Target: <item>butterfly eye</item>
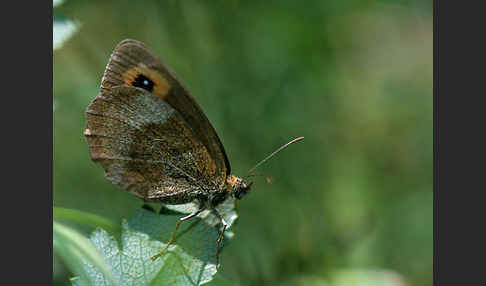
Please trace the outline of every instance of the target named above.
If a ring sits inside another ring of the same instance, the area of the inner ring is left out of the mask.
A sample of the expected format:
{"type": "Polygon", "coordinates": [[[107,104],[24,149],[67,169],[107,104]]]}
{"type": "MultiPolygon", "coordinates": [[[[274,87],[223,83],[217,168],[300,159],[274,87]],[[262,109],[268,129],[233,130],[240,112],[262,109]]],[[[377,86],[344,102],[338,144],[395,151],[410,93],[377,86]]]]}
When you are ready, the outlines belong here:
{"type": "Polygon", "coordinates": [[[142,88],[150,92],[152,92],[154,87],[154,82],[150,79],[142,74],[139,74],[132,83],[133,86],[137,87],[142,88]]]}

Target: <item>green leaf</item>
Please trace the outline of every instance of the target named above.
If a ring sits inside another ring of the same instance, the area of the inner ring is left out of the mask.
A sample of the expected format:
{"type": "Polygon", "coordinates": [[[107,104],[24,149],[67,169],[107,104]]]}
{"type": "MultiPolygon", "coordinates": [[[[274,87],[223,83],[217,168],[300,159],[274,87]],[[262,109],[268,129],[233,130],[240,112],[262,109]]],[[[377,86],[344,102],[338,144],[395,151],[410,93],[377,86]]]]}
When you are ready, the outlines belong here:
{"type": "MultiPolygon", "coordinates": [[[[228,230],[238,217],[235,208],[235,199],[230,197],[224,201],[224,202],[217,206],[217,211],[224,216],[224,218],[228,225],[224,235],[230,239],[234,234],[228,230]]],[[[170,210],[176,211],[185,214],[189,214],[194,212],[197,210],[197,206],[191,202],[187,204],[175,205],[165,205],[164,207],[170,210]]],[[[215,227],[220,223],[220,219],[215,216],[209,211],[204,211],[198,216],[205,220],[205,222],[211,226],[215,227]]]]}
{"type": "Polygon", "coordinates": [[[79,30],[80,25],[78,21],[67,19],[57,12],[59,5],[63,4],[64,0],[53,0],[53,8],[54,12],[53,19],[53,50],[56,50],[62,47],[63,43],[67,41],[75,32],[79,30]]]}
{"type": "Polygon", "coordinates": [[[78,223],[96,228],[97,227],[103,228],[103,229],[107,230],[112,233],[119,231],[120,227],[109,220],[97,215],[77,210],[65,208],[53,207],[53,215],[54,219],[60,219],[72,222],[78,223]]]}
{"type": "Polygon", "coordinates": [[[54,252],[61,257],[73,272],[79,275],[87,282],[91,274],[86,271],[85,262],[96,266],[100,273],[104,273],[105,279],[114,282],[110,285],[116,285],[109,267],[105,262],[103,258],[89,240],[75,230],[69,227],[54,221],[53,224],[53,244],[54,252]]]}
{"type": "Polygon", "coordinates": [[[54,8],[61,5],[64,1],[65,0],[53,0],[53,6],[54,8]]]}
{"type": "MultiPolygon", "coordinates": [[[[110,268],[115,281],[120,285],[202,285],[212,280],[217,271],[216,266],[216,242],[220,229],[219,220],[207,211],[181,224],[177,233],[176,240],[163,255],[154,261],[150,258],[164,248],[165,244],[170,238],[178,219],[195,208],[194,204],[178,205],[177,207],[167,205],[168,209],[176,210],[180,213],[170,214],[158,214],[150,210],[140,209],[128,220],[122,222],[121,244],[119,245],[113,235],[102,229],[98,229],[91,235],[90,239],[94,246],[100,251],[110,268]]],[[[89,275],[89,285],[112,285],[106,279],[104,274],[88,262],[85,266],[86,271],[89,275]]],[[[217,209],[225,218],[229,224],[234,222],[237,217],[234,207],[233,199],[229,199],[217,209]]],[[[72,280],[73,285],[85,285],[77,280],[72,280]]],[[[228,236],[222,241],[222,246],[227,242],[228,236]]]]}
{"type": "Polygon", "coordinates": [[[55,19],[53,23],[53,49],[55,50],[61,48],[64,42],[66,42],[79,28],[79,23],[71,20],[65,20],[61,21],[55,19]]]}
{"type": "Polygon", "coordinates": [[[73,286],[86,286],[90,284],[85,283],[87,282],[83,280],[79,277],[74,277],[70,279],[71,282],[73,286]]]}

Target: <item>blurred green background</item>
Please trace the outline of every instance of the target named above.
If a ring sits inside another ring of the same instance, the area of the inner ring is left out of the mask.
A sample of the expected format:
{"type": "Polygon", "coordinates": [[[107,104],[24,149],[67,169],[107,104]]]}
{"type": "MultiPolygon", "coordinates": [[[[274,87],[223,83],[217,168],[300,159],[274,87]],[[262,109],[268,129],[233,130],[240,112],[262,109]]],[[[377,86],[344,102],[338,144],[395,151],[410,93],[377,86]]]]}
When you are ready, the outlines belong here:
{"type": "MultiPolygon", "coordinates": [[[[221,276],[237,285],[432,285],[433,255],[433,166],[432,1],[293,1],[183,0],[161,1],[87,1],[69,0],[55,8],[54,16],[76,20],[81,28],[54,53],[54,206],[77,209],[97,214],[117,222],[142,206],[142,201],[113,185],[104,178],[102,167],[91,162],[83,132],[85,125],[85,108],[97,94],[103,72],[113,48],[123,39],[130,38],[142,41],[165,61],[186,84],[216,129],[226,149],[234,174],[242,176],[257,162],[282,144],[297,136],[306,136],[304,141],[290,147],[262,166],[257,172],[273,176],[271,185],[262,178],[256,178],[252,192],[238,204],[240,220],[232,229],[236,236],[223,252],[221,276]]],[[[60,259],[54,258],[54,285],[68,285],[71,274],[60,259]]]]}

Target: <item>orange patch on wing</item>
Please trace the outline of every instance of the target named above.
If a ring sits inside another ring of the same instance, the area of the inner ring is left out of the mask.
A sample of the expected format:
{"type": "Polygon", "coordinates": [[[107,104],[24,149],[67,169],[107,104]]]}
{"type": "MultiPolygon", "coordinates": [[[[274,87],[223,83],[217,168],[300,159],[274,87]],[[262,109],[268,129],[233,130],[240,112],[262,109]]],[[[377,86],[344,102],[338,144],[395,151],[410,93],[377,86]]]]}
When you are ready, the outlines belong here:
{"type": "Polygon", "coordinates": [[[155,95],[163,99],[166,99],[168,92],[170,88],[170,85],[166,78],[159,72],[155,70],[148,68],[144,63],[140,63],[134,67],[127,70],[123,75],[124,84],[127,86],[132,86],[132,83],[136,80],[137,76],[141,74],[153,81],[154,85],[152,92],[155,95]]]}

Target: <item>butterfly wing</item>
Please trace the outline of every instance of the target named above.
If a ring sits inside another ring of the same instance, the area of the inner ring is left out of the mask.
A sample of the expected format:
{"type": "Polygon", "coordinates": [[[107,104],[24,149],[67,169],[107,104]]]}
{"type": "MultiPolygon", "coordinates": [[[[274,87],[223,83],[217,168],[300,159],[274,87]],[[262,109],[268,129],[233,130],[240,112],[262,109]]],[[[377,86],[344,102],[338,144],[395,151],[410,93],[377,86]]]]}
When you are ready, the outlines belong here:
{"type": "Polygon", "coordinates": [[[218,177],[222,177],[224,181],[226,176],[230,174],[230,165],[223,146],[214,128],[210,122],[188,90],[171,70],[154,54],[142,43],[138,41],[127,39],[118,44],[113,53],[107,66],[102,82],[101,88],[109,87],[119,85],[131,86],[138,75],[142,74],[154,81],[155,85],[152,92],[155,95],[164,99],[175,109],[180,112],[181,115],[193,131],[195,135],[203,144],[207,149],[216,164],[218,177]]]}
{"type": "Polygon", "coordinates": [[[159,60],[138,42],[129,40],[119,44],[113,53],[103,76],[100,93],[87,108],[87,127],[85,132],[93,161],[98,162],[104,167],[106,177],[112,182],[122,188],[127,190],[148,201],[158,201],[174,204],[192,201],[197,192],[217,188],[224,182],[229,166],[224,150],[213,128],[197,104],[187,91],[159,60]]]}

